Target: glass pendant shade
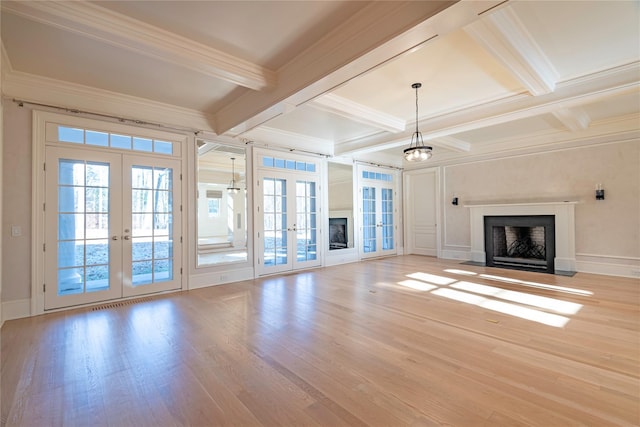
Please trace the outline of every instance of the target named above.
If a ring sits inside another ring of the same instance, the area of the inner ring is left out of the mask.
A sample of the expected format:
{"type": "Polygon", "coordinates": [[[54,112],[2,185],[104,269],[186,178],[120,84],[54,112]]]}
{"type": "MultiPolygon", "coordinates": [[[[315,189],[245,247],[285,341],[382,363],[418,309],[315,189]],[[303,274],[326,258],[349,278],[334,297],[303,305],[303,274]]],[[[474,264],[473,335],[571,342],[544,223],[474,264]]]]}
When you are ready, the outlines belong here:
{"type": "Polygon", "coordinates": [[[424,145],[422,134],[418,129],[418,90],[421,86],[421,83],[415,83],[411,85],[416,91],[416,119],[415,121],[416,129],[412,136],[409,148],[404,150],[404,157],[407,162],[415,162],[428,160],[432,155],[432,147],[424,145]]]}
{"type": "Polygon", "coordinates": [[[240,190],[240,189],[237,185],[235,179],[235,171],[234,166],[235,158],[231,157],[232,165],[232,178],[229,185],[226,189],[229,193],[233,194],[237,194],[240,190]]]}

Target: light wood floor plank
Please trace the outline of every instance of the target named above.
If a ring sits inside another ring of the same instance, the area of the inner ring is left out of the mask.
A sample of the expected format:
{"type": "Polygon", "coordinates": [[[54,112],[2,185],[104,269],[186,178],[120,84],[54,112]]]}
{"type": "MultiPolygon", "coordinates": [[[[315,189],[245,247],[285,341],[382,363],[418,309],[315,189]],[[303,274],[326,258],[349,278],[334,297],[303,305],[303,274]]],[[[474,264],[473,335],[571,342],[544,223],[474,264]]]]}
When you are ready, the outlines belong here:
{"type": "Polygon", "coordinates": [[[88,308],[5,322],[1,332],[1,424],[9,426],[63,425],[68,426],[238,426],[579,426],[640,426],[640,285],[639,280],[584,274],[571,277],[471,266],[419,256],[400,256],[265,278],[161,296],[131,304],[95,310],[88,308]]]}

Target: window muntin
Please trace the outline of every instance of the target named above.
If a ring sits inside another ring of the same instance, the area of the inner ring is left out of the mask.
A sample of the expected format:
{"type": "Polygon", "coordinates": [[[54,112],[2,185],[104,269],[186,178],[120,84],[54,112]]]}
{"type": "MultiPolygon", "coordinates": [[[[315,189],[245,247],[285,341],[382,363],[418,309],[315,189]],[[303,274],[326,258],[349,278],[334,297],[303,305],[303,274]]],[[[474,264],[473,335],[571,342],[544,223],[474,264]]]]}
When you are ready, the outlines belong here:
{"type": "Polygon", "coordinates": [[[172,156],[177,149],[175,143],[170,141],[145,138],[119,133],[107,132],[89,129],[85,129],[69,126],[57,125],[57,142],[80,144],[90,146],[103,147],[121,150],[145,152],[172,156]]]}

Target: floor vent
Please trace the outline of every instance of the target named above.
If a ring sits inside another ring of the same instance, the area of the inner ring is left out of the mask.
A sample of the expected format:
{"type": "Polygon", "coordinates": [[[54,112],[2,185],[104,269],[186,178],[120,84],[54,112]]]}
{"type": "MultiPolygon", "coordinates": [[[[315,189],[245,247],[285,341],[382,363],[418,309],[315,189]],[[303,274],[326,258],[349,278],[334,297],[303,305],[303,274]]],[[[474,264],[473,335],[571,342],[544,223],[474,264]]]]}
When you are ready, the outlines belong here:
{"type": "Polygon", "coordinates": [[[102,305],[98,306],[92,308],[92,311],[97,311],[107,309],[115,308],[128,305],[134,304],[136,303],[152,301],[154,299],[151,297],[145,297],[143,298],[126,300],[102,305]]]}

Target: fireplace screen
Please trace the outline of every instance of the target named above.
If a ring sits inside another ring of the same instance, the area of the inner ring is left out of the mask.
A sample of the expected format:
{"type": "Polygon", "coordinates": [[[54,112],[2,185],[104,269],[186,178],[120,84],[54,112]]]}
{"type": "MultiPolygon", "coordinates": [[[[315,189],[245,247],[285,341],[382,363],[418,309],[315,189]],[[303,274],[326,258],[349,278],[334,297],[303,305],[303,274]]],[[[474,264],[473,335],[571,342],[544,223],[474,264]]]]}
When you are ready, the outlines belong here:
{"type": "Polygon", "coordinates": [[[348,239],[347,218],[329,218],[329,249],[331,250],[347,248],[348,246],[348,239]]]}
{"type": "Polygon", "coordinates": [[[554,216],[542,215],[538,216],[485,216],[485,239],[486,265],[489,266],[547,272],[554,274],[555,243],[554,216]]]}

